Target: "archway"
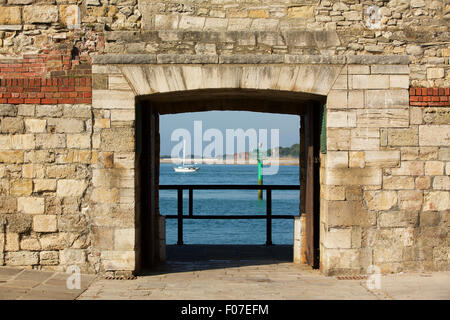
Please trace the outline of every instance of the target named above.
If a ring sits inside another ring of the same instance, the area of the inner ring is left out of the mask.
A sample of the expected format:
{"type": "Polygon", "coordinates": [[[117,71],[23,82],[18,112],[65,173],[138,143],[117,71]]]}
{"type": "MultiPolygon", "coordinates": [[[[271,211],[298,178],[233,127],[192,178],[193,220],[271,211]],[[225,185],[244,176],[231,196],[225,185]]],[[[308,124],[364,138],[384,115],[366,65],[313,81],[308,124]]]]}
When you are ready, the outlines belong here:
{"type": "Polygon", "coordinates": [[[307,241],[305,249],[307,261],[311,266],[318,267],[319,263],[319,190],[320,186],[318,161],[320,126],[320,114],[326,98],[320,95],[273,90],[235,89],[205,89],[181,91],[174,93],[162,93],[140,96],[137,101],[136,115],[137,167],[137,203],[140,203],[137,233],[141,235],[135,239],[141,243],[140,266],[147,268],[158,263],[164,251],[165,244],[163,231],[160,227],[163,222],[160,215],[158,203],[159,185],[159,115],[167,114],[202,111],[225,110],[253,111],[271,113],[279,113],[299,115],[302,123],[300,136],[303,141],[300,160],[300,205],[299,212],[307,214],[307,241]]]}

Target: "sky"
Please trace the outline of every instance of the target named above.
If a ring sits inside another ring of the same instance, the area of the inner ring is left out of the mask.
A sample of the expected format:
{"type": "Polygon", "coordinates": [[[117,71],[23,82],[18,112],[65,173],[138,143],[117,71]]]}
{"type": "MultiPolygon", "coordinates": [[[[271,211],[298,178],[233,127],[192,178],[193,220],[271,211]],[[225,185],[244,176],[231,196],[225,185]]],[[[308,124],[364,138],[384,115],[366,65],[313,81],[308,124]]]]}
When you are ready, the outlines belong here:
{"type": "MultiPolygon", "coordinates": [[[[254,129],[259,133],[259,129],[266,129],[268,133],[268,141],[269,147],[271,139],[270,129],[279,129],[279,143],[281,147],[290,147],[292,144],[299,143],[299,132],[300,120],[299,116],[280,114],[239,111],[210,111],[206,112],[202,112],[160,115],[160,155],[170,155],[174,147],[181,144],[182,139],[180,137],[175,141],[171,141],[171,136],[176,129],[182,128],[186,129],[190,132],[191,138],[194,142],[194,121],[201,121],[202,131],[203,135],[207,129],[214,128],[220,130],[223,136],[223,145],[226,150],[226,129],[242,129],[245,131],[249,129],[254,129]]],[[[212,142],[204,140],[202,146],[204,148],[212,142]]],[[[194,153],[194,143],[192,142],[191,148],[191,152],[186,151],[187,154],[194,153]]],[[[246,147],[248,150],[248,142],[246,147]]]]}

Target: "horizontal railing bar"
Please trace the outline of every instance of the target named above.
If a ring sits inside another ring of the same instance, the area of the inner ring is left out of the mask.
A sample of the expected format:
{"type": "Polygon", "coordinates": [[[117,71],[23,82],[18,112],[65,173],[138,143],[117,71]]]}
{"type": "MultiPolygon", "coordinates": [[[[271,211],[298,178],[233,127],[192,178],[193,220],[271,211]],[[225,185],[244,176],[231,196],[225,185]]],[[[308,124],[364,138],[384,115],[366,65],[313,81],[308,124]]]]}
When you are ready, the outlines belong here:
{"type": "Polygon", "coordinates": [[[222,190],[226,189],[231,190],[244,190],[242,189],[251,190],[300,190],[300,185],[159,185],[159,190],[176,190],[180,189],[185,190],[189,189],[196,190],[222,190]]]}
{"type": "MultiPolygon", "coordinates": [[[[266,219],[268,215],[200,215],[192,216],[184,215],[183,214],[182,219],[266,219]]],[[[271,219],[292,219],[296,216],[292,215],[270,215],[271,219]]],[[[167,219],[176,219],[180,217],[177,215],[161,215],[167,219]]]]}

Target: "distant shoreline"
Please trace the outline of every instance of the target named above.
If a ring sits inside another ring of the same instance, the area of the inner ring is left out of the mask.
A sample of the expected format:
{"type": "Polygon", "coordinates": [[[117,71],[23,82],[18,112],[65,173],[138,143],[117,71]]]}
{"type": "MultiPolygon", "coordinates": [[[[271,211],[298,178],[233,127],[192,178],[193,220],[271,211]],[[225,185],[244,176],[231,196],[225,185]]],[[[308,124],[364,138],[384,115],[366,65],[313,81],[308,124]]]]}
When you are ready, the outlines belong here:
{"type": "MultiPolygon", "coordinates": [[[[216,163],[220,160],[212,159],[193,159],[186,164],[194,164],[215,165],[220,164],[231,165],[258,165],[256,160],[247,161],[241,160],[231,163],[227,163],[223,162],[216,163]]],[[[278,165],[284,165],[299,166],[299,158],[280,158],[278,161],[278,165]]],[[[182,160],[183,159],[160,158],[160,163],[165,163],[172,164],[176,165],[181,164],[182,160]]],[[[264,160],[262,164],[267,166],[271,165],[271,160],[264,160]]]]}

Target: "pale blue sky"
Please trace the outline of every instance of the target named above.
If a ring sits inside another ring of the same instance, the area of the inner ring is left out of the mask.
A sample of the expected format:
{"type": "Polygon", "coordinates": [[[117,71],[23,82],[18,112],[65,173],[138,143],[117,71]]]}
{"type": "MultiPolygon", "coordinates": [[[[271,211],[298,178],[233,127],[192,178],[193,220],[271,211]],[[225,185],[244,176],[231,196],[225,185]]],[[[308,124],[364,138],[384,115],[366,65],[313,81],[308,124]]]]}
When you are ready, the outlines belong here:
{"type": "MultiPolygon", "coordinates": [[[[241,129],[245,130],[253,128],[257,130],[266,128],[269,133],[271,129],[279,129],[280,146],[286,147],[299,142],[299,130],[300,120],[299,116],[291,115],[240,111],[209,111],[207,112],[201,112],[161,115],[160,118],[161,155],[170,155],[172,148],[179,142],[171,142],[171,134],[175,129],[182,128],[189,130],[193,138],[194,121],[202,120],[203,132],[210,128],[215,128],[220,130],[225,138],[225,129],[241,129]]],[[[204,149],[209,142],[203,142],[204,149]]]]}

